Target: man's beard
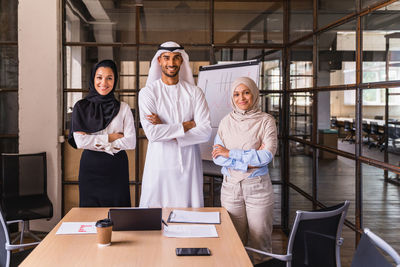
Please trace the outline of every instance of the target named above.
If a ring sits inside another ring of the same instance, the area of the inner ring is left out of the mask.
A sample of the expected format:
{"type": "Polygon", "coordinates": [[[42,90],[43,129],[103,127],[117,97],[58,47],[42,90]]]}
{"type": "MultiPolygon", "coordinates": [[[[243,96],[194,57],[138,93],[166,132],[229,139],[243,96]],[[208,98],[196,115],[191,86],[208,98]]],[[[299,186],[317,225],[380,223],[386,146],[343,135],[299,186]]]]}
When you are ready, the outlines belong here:
{"type": "Polygon", "coordinates": [[[177,76],[179,74],[180,68],[181,67],[177,67],[176,72],[173,74],[169,74],[166,69],[167,68],[162,68],[162,71],[164,74],[165,75],[168,77],[172,78],[177,76]]]}

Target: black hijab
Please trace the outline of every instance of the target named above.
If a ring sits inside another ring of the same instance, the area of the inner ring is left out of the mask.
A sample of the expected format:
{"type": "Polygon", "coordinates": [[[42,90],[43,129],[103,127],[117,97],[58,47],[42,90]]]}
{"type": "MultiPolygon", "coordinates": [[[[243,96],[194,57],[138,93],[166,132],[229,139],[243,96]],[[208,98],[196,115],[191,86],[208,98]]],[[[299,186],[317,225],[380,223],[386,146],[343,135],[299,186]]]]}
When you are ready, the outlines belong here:
{"type": "Polygon", "coordinates": [[[95,65],[92,70],[89,85],[89,93],[87,96],[76,103],[73,110],[70,130],[68,138],[68,142],[75,148],[77,148],[73,135],[73,132],[79,131],[87,133],[92,133],[100,131],[106,128],[118,113],[120,108],[120,102],[115,98],[114,93],[118,78],[118,73],[116,65],[112,60],[103,60],[95,65]],[[99,94],[95,89],[94,82],[96,72],[99,67],[107,67],[111,68],[114,74],[114,84],[111,92],[104,96],[99,94]]]}

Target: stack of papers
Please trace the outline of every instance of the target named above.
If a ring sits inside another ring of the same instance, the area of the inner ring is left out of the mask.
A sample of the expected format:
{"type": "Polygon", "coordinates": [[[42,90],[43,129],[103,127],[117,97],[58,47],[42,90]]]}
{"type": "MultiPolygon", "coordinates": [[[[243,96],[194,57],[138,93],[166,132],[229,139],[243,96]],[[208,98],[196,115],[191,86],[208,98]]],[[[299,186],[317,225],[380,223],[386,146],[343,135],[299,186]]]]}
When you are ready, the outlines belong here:
{"type": "MultiPolygon", "coordinates": [[[[168,225],[168,227],[164,227],[164,235],[168,237],[187,238],[217,237],[219,236],[214,225],[168,225]]],[[[203,212],[193,211],[177,210],[173,210],[170,214],[168,220],[169,223],[180,223],[215,224],[220,224],[220,212],[203,212]]]]}
{"type": "Polygon", "coordinates": [[[60,235],[65,234],[96,234],[97,230],[95,226],[95,222],[63,222],[56,233],[56,234],[60,235]]]}
{"type": "Polygon", "coordinates": [[[168,237],[185,238],[192,238],[213,237],[218,237],[218,235],[216,229],[214,225],[169,225],[168,227],[164,227],[164,235],[168,237]]]}
{"type": "Polygon", "coordinates": [[[177,210],[173,210],[170,214],[168,220],[168,222],[175,223],[195,223],[214,224],[220,224],[220,213],[218,212],[201,212],[193,211],[177,210]]]}

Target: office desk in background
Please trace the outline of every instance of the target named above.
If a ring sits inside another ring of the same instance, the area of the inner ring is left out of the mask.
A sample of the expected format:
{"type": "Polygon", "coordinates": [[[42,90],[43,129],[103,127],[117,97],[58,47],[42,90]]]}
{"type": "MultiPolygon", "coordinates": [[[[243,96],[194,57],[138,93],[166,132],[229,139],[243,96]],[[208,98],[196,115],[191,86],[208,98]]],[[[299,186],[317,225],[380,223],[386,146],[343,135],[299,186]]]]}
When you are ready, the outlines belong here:
{"type": "MultiPolygon", "coordinates": [[[[215,225],[219,236],[218,238],[168,238],[162,235],[162,231],[112,231],[112,244],[108,247],[98,247],[95,235],[55,235],[62,222],[95,221],[106,218],[109,208],[73,208],[56,226],[23,262],[20,266],[142,266],[146,267],[161,266],[201,266],[205,267],[218,266],[253,266],[238,236],[226,210],[222,208],[185,209],[187,210],[208,211],[219,211],[221,215],[221,224],[215,225]],[[211,250],[212,256],[175,256],[176,247],[207,247],[211,250]]],[[[172,208],[163,209],[163,217],[166,221],[172,208]]]]}
{"type": "MultiPolygon", "coordinates": [[[[370,119],[364,118],[361,120],[364,121],[369,124],[372,122],[376,122],[378,125],[383,127],[385,124],[385,120],[370,119]]],[[[350,117],[338,117],[337,120],[339,123],[340,121],[342,128],[343,126],[344,121],[348,121],[352,123],[353,123],[355,119],[350,117]]],[[[392,123],[394,122],[389,122],[392,123]]]]}

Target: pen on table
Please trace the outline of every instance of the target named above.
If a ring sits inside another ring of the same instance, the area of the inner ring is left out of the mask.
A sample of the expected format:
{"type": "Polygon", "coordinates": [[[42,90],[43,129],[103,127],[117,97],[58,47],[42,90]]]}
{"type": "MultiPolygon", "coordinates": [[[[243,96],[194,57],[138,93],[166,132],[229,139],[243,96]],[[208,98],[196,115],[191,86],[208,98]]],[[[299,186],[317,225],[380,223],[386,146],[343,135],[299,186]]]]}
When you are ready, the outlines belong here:
{"type": "Polygon", "coordinates": [[[162,223],[168,228],[168,224],[162,219],[162,223]]]}

